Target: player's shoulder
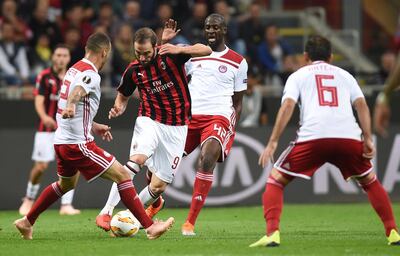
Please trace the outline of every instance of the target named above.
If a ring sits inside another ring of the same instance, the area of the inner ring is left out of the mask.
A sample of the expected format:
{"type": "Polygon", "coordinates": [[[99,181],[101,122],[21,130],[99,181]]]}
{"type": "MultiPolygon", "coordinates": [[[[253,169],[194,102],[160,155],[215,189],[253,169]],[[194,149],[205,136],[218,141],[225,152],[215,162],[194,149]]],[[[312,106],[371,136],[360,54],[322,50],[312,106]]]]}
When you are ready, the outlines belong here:
{"type": "Polygon", "coordinates": [[[43,70],[40,72],[39,73],[37,76],[40,80],[47,77],[51,75],[52,72],[50,67],[48,68],[47,68],[43,70]]]}
{"type": "Polygon", "coordinates": [[[71,68],[72,69],[74,69],[80,72],[90,71],[97,72],[96,68],[90,63],[82,59],[74,64],[71,68]]]}
{"type": "Polygon", "coordinates": [[[340,67],[332,65],[332,66],[336,68],[337,72],[347,79],[348,79],[352,80],[355,79],[353,75],[348,71],[340,67]]]}
{"type": "Polygon", "coordinates": [[[239,64],[244,60],[245,62],[245,58],[243,56],[231,49],[228,49],[228,51],[220,57],[220,58],[228,60],[236,63],[239,64]]]}

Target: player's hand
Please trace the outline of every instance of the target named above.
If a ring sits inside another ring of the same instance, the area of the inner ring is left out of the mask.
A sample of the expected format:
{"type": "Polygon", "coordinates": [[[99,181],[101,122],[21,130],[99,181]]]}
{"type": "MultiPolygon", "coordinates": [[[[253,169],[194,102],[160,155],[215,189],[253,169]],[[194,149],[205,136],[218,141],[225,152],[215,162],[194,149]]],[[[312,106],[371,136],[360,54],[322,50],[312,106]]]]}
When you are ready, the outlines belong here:
{"type": "Polygon", "coordinates": [[[46,117],[42,118],[43,124],[44,124],[46,128],[54,129],[57,128],[57,124],[55,120],[49,116],[44,116],[46,117]]]}
{"type": "Polygon", "coordinates": [[[375,148],[373,143],[371,139],[365,139],[363,143],[363,154],[362,154],[364,158],[371,159],[374,157],[375,152],[375,148]]]}
{"type": "Polygon", "coordinates": [[[115,105],[110,109],[108,117],[110,119],[115,118],[123,114],[123,113],[125,109],[123,107],[116,105],[115,105]]]}
{"type": "Polygon", "coordinates": [[[162,40],[162,43],[166,43],[173,39],[181,30],[179,28],[177,31],[177,23],[175,20],[171,19],[170,19],[166,22],[165,22],[161,40],[162,40]]]}
{"type": "Polygon", "coordinates": [[[181,49],[180,48],[180,47],[170,44],[165,44],[161,45],[159,52],[160,55],[173,54],[179,54],[181,49]]]}
{"type": "Polygon", "coordinates": [[[110,142],[113,138],[111,132],[111,127],[107,125],[101,124],[95,123],[97,124],[93,124],[92,128],[92,132],[97,135],[101,137],[102,139],[107,141],[110,142]]]}
{"type": "Polygon", "coordinates": [[[63,110],[61,114],[63,119],[72,118],[75,116],[75,105],[72,105],[68,106],[63,110]]]}
{"type": "Polygon", "coordinates": [[[389,125],[390,116],[391,116],[390,108],[387,103],[383,102],[376,102],[375,107],[373,120],[374,124],[375,131],[381,136],[383,137],[387,137],[388,135],[387,129],[389,125]]]}
{"type": "Polygon", "coordinates": [[[269,142],[262,153],[259,158],[258,164],[264,168],[268,163],[270,160],[273,164],[274,160],[273,155],[276,150],[278,143],[276,142],[269,142]]]}

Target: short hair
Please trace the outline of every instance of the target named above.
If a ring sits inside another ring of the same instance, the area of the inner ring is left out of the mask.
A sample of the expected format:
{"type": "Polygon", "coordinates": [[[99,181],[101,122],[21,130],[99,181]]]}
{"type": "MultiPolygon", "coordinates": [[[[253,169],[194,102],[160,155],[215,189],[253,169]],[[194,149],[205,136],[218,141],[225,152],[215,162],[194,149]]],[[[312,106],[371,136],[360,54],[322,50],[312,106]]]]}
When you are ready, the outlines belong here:
{"type": "Polygon", "coordinates": [[[227,27],[226,22],[224,16],[223,16],[220,14],[217,13],[214,13],[210,14],[210,15],[206,17],[205,21],[210,20],[208,19],[213,19],[220,23],[223,27],[227,27]]]}
{"type": "Polygon", "coordinates": [[[96,32],[89,36],[89,37],[86,44],[86,49],[91,51],[97,53],[101,52],[103,49],[108,48],[110,47],[111,43],[109,36],[104,33],[100,32],[96,32]]]}
{"type": "Polygon", "coordinates": [[[142,44],[146,42],[144,41],[150,40],[153,47],[155,47],[157,43],[157,36],[155,32],[150,28],[146,27],[142,28],[139,28],[141,29],[137,30],[134,36],[134,42],[135,42],[142,44]]]}
{"type": "Polygon", "coordinates": [[[60,43],[60,44],[55,45],[53,48],[52,52],[54,53],[57,49],[61,48],[62,49],[67,49],[70,54],[71,50],[70,47],[69,47],[65,44],[60,43]]]}
{"type": "Polygon", "coordinates": [[[309,56],[309,58],[313,61],[321,60],[325,61],[329,60],[329,59],[331,55],[331,45],[330,41],[323,37],[318,35],[314,35],[309,37],[305,46],[305,51],[309,56]]]}

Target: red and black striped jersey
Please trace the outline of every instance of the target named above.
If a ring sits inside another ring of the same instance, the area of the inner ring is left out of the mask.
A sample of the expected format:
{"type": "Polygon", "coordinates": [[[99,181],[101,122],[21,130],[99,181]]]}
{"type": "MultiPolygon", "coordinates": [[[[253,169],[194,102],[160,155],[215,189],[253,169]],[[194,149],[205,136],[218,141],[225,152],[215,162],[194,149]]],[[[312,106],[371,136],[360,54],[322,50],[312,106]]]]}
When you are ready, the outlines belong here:
{"type": "Polygon", "coordinates": [[[142,65],[137,60],[129,64],[123,75],[119,86],[117,90],[128,98],[134,91],[137,87],[140,97],[139,116],[146,116],[156,121],[167,125],[178,126],[188,124],[191,116],[191,100],[188,86],[188,82],[185,70],[184,65],[192,56],[184,54],[172,55],[164,55],[162,56],[157,54],[153,60],[147,65],[142,65]]]}
{"type": "MultiPolygon", "coordinates": [[[[55,119],[57,111],[57,104],[59,96],[59,91],[61,86],[62,80],[60,80],[57,74],[51,68],[47,68],[38,74],[36,81],[36,87],[34,92],[35,96],[40,95],[44,96],[45,112],[51,117],[55,119]]],[[[52,132],[55,130],[50,128],[45,127],[41,119],[39,117],[38,124],[38,128],[37,126],[38,131],[43,132],[52,132]]]]}

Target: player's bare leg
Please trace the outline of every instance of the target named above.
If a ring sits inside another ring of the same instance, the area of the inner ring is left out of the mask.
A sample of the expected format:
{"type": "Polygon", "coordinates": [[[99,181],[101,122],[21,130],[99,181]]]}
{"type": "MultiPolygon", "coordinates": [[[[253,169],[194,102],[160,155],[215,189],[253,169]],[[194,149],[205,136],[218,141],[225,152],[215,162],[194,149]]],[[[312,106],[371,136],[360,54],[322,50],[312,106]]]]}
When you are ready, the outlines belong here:
{"type": "MultiPolygon", "coordinates": [[[[113,211],[115,207],[121,200],[118,189],[117,183],[113,183],[107,201],[105,205],[99,214],[96,218],[96,225],[100,228],[107,232],[111,229],[110,223],[112,218],[113,211]]],[[[133,179],[140,170],[140,165],[144,163],[147,159],[147,156],[141,155],[134,155],[136,156],[131,156],[130,160],[124,165],[125,170],[129,173],[131,179],[133,179]]]]}
{"type": "Polygon", "coordinates": [[[374,209],[379,216],[383,224],[384,224],[386,236],[388,240],[388,245],[400,245],[400,236],[397,229],[393,212],[391,204],[390,199],[383,187],[377,178],[375,173],[372,172],[363,177],[357,178],[358,182],[366,193],[371,204],[374,209]]]}
{"type": "Polygon", "coordinates": [[[60,178],[58,182],[55,182],[50,185],[46,187],[40,195],[38,199],[34,204],[32,208],[26,216],[22,218],[15,221],[14,224],[20,233],[23,239],[31,240],[33,237],[33,226],[39,215],[49,207],[56,201],[64,194],[69,191],[75,188],[77,180],[77,175],[69,178],[60,178]]]}
{"type": "Polygon", "coordinates": [[[165,190],[168,185],[169,184],[162,180],[156,175],[148,175],[151,176],[151,180],[148,186],[146,187],[140,192],[139,197],[142,202],[143,203],[146,210],[146,214],[151,218],[153,218],[159,211],[163,209],[164,205],[164,201],[161,196],[161,195],[165,190]],[[152,205],[156,202],[158,202],[156,206],[152,205]]]}
{"type": "Polygon", "coordinates": [[[154,222],[148,217],[138,196],[131,180],[129,174],[119,162],[115,161],[112,165],[107,171],[103,173],[101,177],[111,180],[117,183],[119,193],[122,201],[139,221],[146,230],[146,232],[148,239],[155,239],[159,237],[171,228],[174,222],[174,218],[170,217],[167,221],[158,221],[154,222]]]}
{"type": "Polygon", "coordinates": [[[266,235],[256,242],[250,245],[250,247],[257,247],[262,246],[271,247],[280,246],[280,230],[279,232],[280,217],[282,212],[283,204],[283,192],[284,188],[293,178],[293,177],[279,172],[277,169],[273,168],[267,182],[263,196],[264,217],[266,221],[266,235]]]}
{"type": "Polygon", "coordinates": [[[40,181],[42,176],[44,172],[48,167],[48,163],[46,162],[35,162],[31,170],[30,175],[29,182],[28,182],[26,194],[21,205],[19,209],[19,213],[24,216],[28,213],[32,206],[35,200],[35,199],[40,187],[40,181]]]}
{"type": "Polygon", "coordinates": [[[193,190],[192,199],[189,212],[187,218],[185,222],[181,228],[182,235],[191,236],[195,235],[194,229],[197,218],[201,210],[204,205],[206,198],[211,188],[212,183],[213,179],[213,171],[219,158],[222,151],[220,143],[214,139],[209,139],[202,144],[200,156],[198,162],[198,166],[195,180],[193,190]]]}

